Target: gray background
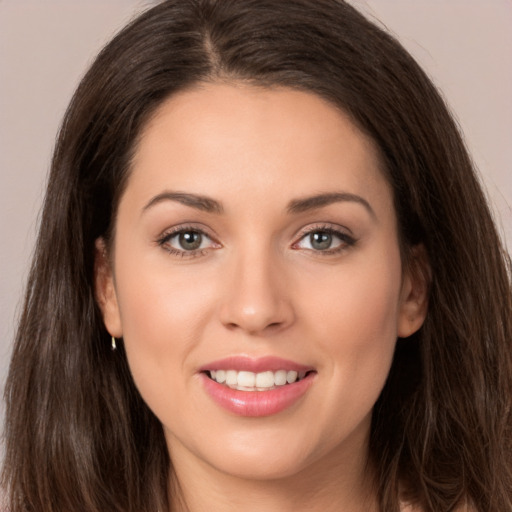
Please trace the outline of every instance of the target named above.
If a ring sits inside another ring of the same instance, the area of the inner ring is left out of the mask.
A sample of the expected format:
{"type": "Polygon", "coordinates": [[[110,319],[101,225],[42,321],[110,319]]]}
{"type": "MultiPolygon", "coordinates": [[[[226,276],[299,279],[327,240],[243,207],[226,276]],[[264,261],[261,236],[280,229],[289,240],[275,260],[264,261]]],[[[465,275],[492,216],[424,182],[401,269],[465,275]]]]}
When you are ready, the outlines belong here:
{"type": "MultiPolygon", "coordinates": [[[[93,57],[112,35],[138,12],[155,2],[137,0],[0,0],[0,348],[0,392],[4,383],[21,296],[34,241],[39,211],[52,148],[60,120],[75,87],[93,57]]],[[[393,32],[417,59],[439,86],[460,123],[476,165],[480,170],[504,237],[512,248],[512,175],[511,171],[512,149],[512,0],[351,0],[354,4],[393,32]]],[[[3,413],[3,403],[0,407],[0,421],[3,413]]]]}

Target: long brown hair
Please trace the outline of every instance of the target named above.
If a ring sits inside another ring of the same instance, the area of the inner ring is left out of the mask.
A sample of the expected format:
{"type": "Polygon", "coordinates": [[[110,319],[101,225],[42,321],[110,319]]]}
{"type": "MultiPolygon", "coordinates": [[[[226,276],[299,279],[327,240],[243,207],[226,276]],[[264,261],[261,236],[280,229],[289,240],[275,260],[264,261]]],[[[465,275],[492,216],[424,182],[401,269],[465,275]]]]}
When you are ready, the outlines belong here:
{"type": "Polygon", "coordinates": [[[431,270],[429,313],[422,329],[407,340],[398,340],[392,370],[374,410],[369,449],[378,474],[378,491],[382,512],[398,512],[400,494],[430,512],[452,511],[457,504],[469,503],[479,512],[512,510],[512,305],[509,260],[497,234],[487,204],[458,130],[435,87],[399,43],[341,0],[169,0],[144,13],[114,38],[98,57],[77,90],[64,119],[55,150],[36,248],[6,387],[6,450],[3,477],[11,511],[49,512],[90,511],[152,512],[168,508],[168,484],[172,470],[160,423],[143,402],[132,380],[121,343],[114,354],[93,293],[94,240],[112,235],[117,205],[129,174],[131,158],[143,125],[165,98],[200,81],[235,80],[266,86],[280,85],[316,93],[343,110],[376,142],[388,180],[393,188],[405,265],[411,248],[420,243],[427,249],[431,270]]]}

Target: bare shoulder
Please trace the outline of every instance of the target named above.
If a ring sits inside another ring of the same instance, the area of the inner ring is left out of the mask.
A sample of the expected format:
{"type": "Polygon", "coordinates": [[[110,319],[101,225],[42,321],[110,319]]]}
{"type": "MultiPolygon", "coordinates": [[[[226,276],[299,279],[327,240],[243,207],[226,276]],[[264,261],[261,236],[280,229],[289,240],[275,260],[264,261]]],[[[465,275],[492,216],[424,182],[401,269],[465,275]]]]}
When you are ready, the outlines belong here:
{"type": "MultiPolygon", "coordinates": [[[[400,508],[400,512],[424,512],[422,508],[416,505],[415,505],[408,503],[403,503],[400,508]]],[[[465,504],[463,504],[455,509],[454,512],[477,512],[475,508],[469,505],[465,504]]]]}
{"type": "Polygon", "coordinates": [[[406,503],[402,503],[400,507],[400,512],[422,512],[422,510],[420,507],[410,504],[406,503]]]}

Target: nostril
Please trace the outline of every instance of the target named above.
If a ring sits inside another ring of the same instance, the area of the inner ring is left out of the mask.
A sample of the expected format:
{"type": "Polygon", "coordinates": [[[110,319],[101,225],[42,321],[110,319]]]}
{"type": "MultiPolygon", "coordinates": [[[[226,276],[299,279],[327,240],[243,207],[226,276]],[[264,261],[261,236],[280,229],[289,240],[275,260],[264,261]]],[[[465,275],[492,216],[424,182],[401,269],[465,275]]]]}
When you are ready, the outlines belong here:
{"type": "Polygon", "coordinates": [[[220,305],[219,314],[219,318],[224,327],[231,331],[240,329],[250,334],[265,333],[275,333],[284,327],[292,323],[294,318],[293,309],[290,302],[284,300],[274,300],[276,297],[261,297],[256,294],[250,295],[248,293],[242,297],[236,295],[227,297],[226,301],[220,305]]]}
{"type": "Polygon", "coordinates": [[[228,329],[233,330],[241,328],[249,332],[261,332],[265,330],[268,331],[278,330],[282,326],[282,322],[274,322],[270,323],[262,328],[258,326],[247,325],[239,324],[235,322],[231,322],[224,324],[228,329]]]}

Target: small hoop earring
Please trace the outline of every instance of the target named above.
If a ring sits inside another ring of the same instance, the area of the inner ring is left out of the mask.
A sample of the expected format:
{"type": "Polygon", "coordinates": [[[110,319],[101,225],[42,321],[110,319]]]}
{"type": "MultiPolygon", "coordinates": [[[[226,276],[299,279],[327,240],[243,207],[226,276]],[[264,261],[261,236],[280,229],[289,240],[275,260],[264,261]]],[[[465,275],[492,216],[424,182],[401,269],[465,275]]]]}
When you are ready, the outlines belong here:
{"type": "Polygon", "coordinates": [[[115,337],[112,336],[111,341],[111,347],[112,351],[115,351],[117,348],[116,344],[116,340],[115,337]]]}

